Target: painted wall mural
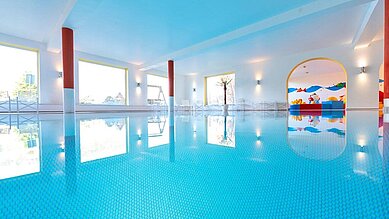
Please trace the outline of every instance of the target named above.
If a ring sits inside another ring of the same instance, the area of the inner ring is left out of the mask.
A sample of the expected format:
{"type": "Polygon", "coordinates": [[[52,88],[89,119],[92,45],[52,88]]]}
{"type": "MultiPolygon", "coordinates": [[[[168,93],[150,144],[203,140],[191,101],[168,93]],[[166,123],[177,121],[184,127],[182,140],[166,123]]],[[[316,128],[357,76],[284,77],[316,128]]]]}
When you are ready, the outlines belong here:
{"type": "Polygon", "coordinates": [[[290,104],[294,105],[305,104],[320,104],[325,103],[329,101],[338,101],[346,103],[346,82],[340,82],[330,86],[314,85],[303,88],[294,88],[292,87],[288,88],[288,92],[290,104]]]}
{"type": "Polygon", "coordinates": [[[332,86],[326,87],[318,85],[315,85],[307,88],[301,89],[303,88],[288,88],[288,93],[291,93],[296,91],[299,92],[305,92],[309,93],[316,92],[318,90],[323,88],[329,90],[334,91],[338,91],[338,90],[346,88],[346,82],[341,82],[337,84],[332,86]]]}

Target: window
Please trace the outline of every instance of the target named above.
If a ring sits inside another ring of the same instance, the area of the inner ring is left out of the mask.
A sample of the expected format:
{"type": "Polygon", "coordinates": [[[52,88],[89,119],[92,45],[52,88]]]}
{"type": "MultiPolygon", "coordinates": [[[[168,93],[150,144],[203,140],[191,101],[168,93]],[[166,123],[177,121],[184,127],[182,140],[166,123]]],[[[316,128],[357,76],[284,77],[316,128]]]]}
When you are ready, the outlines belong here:
{"type": "Polygon", "coordinates": [[[235,74],[226,74],[222,75],[206,77],[206,101],[208,105],[220,105],[224,104],[224,87],[223,83],[226,83],[227,88],[226,95],[227,104],[233,104],[235,101],[235,74]]]}
{"type": "Polygon", "coordinates": [[[9,95],[13,100],[17,97],[24,100],[29,101],[27,100],[35,101],[38,96],[38,86],[37,82],[38,68],[38,52],[30,50],[22,49],[0,45],[0,99],[7,99],[9,95]]]}
{"type": "Polygon", "coordinates": [[[147,100],[149,104],[156,105],[167,105],[168,89],[168,80],[166,77],[151,75],[147,75],[147,100]]]}
{"type": "Polygon", "coordinates": [[[116,105],[126,105],[126,69],[107,66],[84,61],[79,61],[79,104],[93,104],[116,105]]]}

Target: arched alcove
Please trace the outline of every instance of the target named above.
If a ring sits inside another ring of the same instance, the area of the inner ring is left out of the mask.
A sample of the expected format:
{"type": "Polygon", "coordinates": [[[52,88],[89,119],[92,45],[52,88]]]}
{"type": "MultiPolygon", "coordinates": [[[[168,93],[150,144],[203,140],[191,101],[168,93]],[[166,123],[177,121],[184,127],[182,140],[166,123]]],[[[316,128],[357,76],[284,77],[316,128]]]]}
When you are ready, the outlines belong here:
{"type": "Polygon", "coordinates": [[[287,96],[286,94],[287,101],[291,107],[291,110],[295,108],[292,105],[298,106],[296,108],[300,109],[300,107],[309,110],[318,110],[327,109],[329,103],[331,104],[336,104],[337,106],[331,108],[331,105],[329,109],[342,109],[347,102],[347,74],[343,65],[338,61],[327,58],[312,58],[304,61],[298,64],[292,69],[287,78],[287,96]]]}

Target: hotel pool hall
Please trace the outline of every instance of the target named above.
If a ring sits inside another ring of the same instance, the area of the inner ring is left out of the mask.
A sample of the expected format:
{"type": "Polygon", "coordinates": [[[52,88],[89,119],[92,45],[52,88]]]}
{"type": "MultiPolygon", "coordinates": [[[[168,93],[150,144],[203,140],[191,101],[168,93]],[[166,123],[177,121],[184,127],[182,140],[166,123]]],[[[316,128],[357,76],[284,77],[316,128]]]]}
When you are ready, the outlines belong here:
{"type": "Polygon", "coordinates": [[[53,1],[3,0],[0,11],[0,218],[389,218],[389,0],[295,0],[282,3],[259,0],[228,1],[214,0],[184,1],[164,0],[160,1],[64,0],[53,1]]]}

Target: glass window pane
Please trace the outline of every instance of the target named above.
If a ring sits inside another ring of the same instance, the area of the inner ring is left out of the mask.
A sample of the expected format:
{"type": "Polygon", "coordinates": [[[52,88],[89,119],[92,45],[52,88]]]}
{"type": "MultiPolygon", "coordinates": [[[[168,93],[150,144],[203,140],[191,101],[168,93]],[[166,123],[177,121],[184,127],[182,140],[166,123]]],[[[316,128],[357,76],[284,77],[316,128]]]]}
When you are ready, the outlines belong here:
{"type": "Polygon", "coordinates": [[[224,87],[222,82],[227,81],[227,89],[226,94],[227,98],[227,104],[233,104],[235,101],[235,74],[229,74],[227,75],[221,75],[208,77],[206,78],[207,82],[207,101],[208,105],[223,105],[224,103],[224,87]]]}
{"type": "Polygon", "coordinates": [[[168,80],[166,77],[151,75],[147,75],[147,99],[149,104],[163,105],[167,105],[168,89],[168,80]]]}
{"type": "Polygon", "coordinates": [[[28,100],[35,101],[38,96],[38,86],[37,82],[38,68],[38,52],[22,49],[5,46],[0,45],[0,78],[3,80],[0,80],[0,100],[7,98],[9,96],[13,99],[17,97],[23,100],[28,100]]]}
{"type": "Polygon", "coordinates": [[[79,100],[80,104],[94,104],[117,105],[126,105],[126,69],[118,68],[102,65],[81,61],[79,61],[79,100]]]}

